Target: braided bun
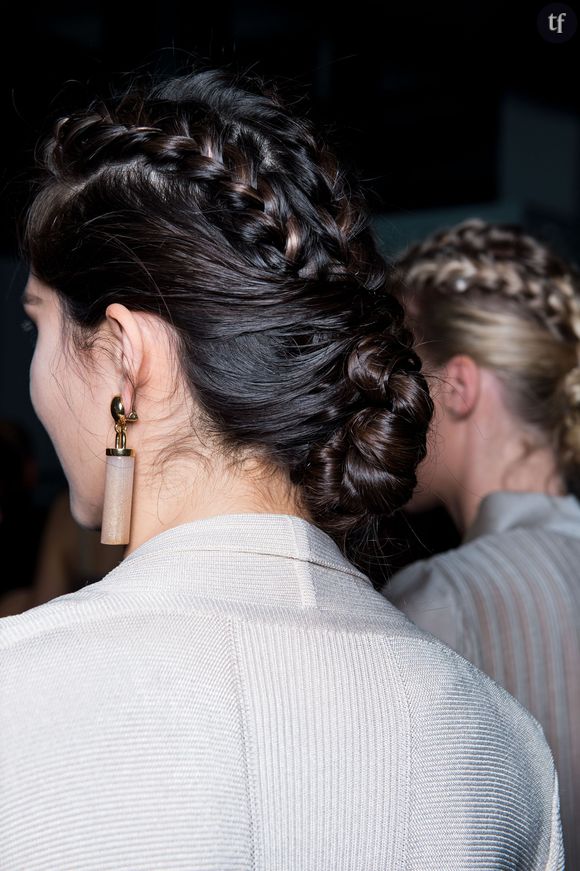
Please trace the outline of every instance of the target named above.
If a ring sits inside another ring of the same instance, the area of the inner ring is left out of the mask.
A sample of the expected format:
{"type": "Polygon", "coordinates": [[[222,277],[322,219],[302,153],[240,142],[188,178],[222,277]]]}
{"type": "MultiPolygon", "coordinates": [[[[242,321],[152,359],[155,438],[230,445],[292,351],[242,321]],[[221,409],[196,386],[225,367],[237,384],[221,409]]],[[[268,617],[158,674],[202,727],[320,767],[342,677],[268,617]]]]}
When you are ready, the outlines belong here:
{"type": "Polygon", "coordinates": [[[361,517],[370,521],[373,515],[390,515],[410,498],[416,484],[415,468],[425,455],[425,433],[432,414],[432,403],[424,382],[417,376],[421,365],[418,357],[411,349],[411,338],[408,332],[397,337],[386,335],[364,335],[347,356],[344,403],[355,410],[342,426],[334,431],[328,440],[313,447],[309,455],[309,475],[304,484],[308,504],[324,523],[331,523],[336,532],[347,533],[359,525],[361,517]]]}
{"type": "Polygon", "coordinates": [[[21,251],[38,277],[60,294],[74,325],[84,331],[98,329],[111,300],[160,316],[174,328],[183,375],[199,407],[206,430],[229,457],[252,452],[285,473],[310,516],[348,552],[348,533],[367,529],[375,515],[393,512],[411,496],[433,408],[400,304],[387,290],[387,267],[369,227],[369,212],[359,180],[344,168],[308,119],[293,117],[276,86],[255,78],[238,79],[224,70],[203,70],[166,80],[133,79],[128,90],[59,119],[39,149],[40,180],[23,223],[21,251]]]}

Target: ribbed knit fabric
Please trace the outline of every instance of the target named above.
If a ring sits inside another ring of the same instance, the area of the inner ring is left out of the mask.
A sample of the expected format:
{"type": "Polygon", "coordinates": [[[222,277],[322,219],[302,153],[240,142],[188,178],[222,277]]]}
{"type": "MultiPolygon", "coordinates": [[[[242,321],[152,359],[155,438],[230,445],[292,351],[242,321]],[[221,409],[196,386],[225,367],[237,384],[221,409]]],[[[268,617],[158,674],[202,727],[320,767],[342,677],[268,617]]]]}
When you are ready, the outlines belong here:
{"type": "Polygon", "coordinates": [[[302,518],[281,514],[227,514],[183,524],[147,540],[100,581],[20,615],[0,620],[0,868],[4,871],[400,871],[446,871],[563,869],[557,780],[551,755],[538,724],[510,695],[457,654],[417,628],[355,569],[327,534],[302,518]]]}
{"type": "Polygon", "coordinates": [[[465,534],[460,547],[416,563],[395,574],[382,592],[421,627],[435,635],[491,676],[519,700],[541,724],[554,754],[559,778],[561,809],[567,869],[580,869],[580,505],[574,495],[552,496],[543,493],[498,491],[488,494],[481,502],[475,520],[465,534]]]}

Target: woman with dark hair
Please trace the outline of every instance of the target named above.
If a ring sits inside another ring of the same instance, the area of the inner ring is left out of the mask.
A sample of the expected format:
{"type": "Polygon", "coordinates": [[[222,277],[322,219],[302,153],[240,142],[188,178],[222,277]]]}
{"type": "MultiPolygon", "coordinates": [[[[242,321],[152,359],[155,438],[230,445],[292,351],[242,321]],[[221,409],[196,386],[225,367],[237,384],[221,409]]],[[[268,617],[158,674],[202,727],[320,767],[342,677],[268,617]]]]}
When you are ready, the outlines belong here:
{"type": "Polygon", "coordinates": [[[126,92],[94,100],[87,109],[59,119],[39,151],[40,177],[22,227],[22,252],[30,264],[24,307],[39,333],[29,383],[35,408],[55,444],[70,486],[71,511],[79,524],[100,529],[103,541],[127,544],[124,559],[100,581],[1,622],[2,803],[0,852],[9,871],[60,869],[263,869],[267,871],[457,868],[562,869],[557,776],[540,727],[514,699],[466,661],[415,627],[377,592],[355,561],[373,538],[376,520],[395,511],[411,497],[433,408],[400,304],[387,292],[387,269],[372,239],[362,187],[339,163],[308,119],[294,117],[275,88],[219,70],[202,70],[163,81],[134,80],[126,92]]]}
{"type": "Polygon", "coordinates": [[[515,696],[541,723],[554,755],[560,783],[561,811],[568,868],[580,868],[580,744],[577,725],[580,719],[580,586],[578,579],[580,550],[580,273],[550,247],[518,227],[472,219],[434,233],[402,254],[396,265],[395,290],[406,306],[436,404],[427,456],[418,468],[418,489],[405,509],[412,513],[445,504],[461,536],[461,546],[416,562],[397,573],[383,589],[386,596],[416,622],[482,669],[515,696]]]}

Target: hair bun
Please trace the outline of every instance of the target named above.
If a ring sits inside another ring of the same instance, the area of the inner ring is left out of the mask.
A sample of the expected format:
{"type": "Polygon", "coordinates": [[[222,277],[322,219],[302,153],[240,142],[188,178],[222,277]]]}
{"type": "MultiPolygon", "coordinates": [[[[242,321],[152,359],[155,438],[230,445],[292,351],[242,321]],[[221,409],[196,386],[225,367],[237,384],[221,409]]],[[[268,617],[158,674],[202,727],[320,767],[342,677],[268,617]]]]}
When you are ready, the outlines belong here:
{"type": "Polygon", "coordinates": [[[421,361],[410,345],[410,333],[402,329],[401,336],[381,334],[368,335],[359,340],[347,359],[347,386],[353,411],[343,426],[324,444],[315,446],[309,456],[310,466],[304,485],[309,505],[315,507],[316,515],[324,517],[324,527],[342,535],[368,524],[371,515],[390,515],[410,499],[417,482],[416,468],[426,454],[426,436],[433,412],[433,405],[421,367],[421,361]]]}
{"type": "Polygon", "coordinates": [[[395,386],[392,380],[399,372],[405,375],[411,372],[420,371],[421,364],[417,355],[394,336],[386,334],[364,336],[349,355],[347,362],[347,370],[350,381],[357,387],[368,404],[383,406],[394,412],[398,411],[397,405],[401,398],[393,388],[395,386]]]}

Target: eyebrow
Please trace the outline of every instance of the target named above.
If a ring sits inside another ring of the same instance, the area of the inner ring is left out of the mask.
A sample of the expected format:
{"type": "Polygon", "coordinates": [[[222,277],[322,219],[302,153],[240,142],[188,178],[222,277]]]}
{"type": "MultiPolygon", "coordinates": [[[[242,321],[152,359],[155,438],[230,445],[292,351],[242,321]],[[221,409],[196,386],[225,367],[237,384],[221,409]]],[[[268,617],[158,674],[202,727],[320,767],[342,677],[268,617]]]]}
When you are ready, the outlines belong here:
{"type": "Polygon", "coordinates": [[[38,296],[26,289],[22,296],[21,301],[22,305],[33,305],[41,303],[42,299],[38,296]]]}

